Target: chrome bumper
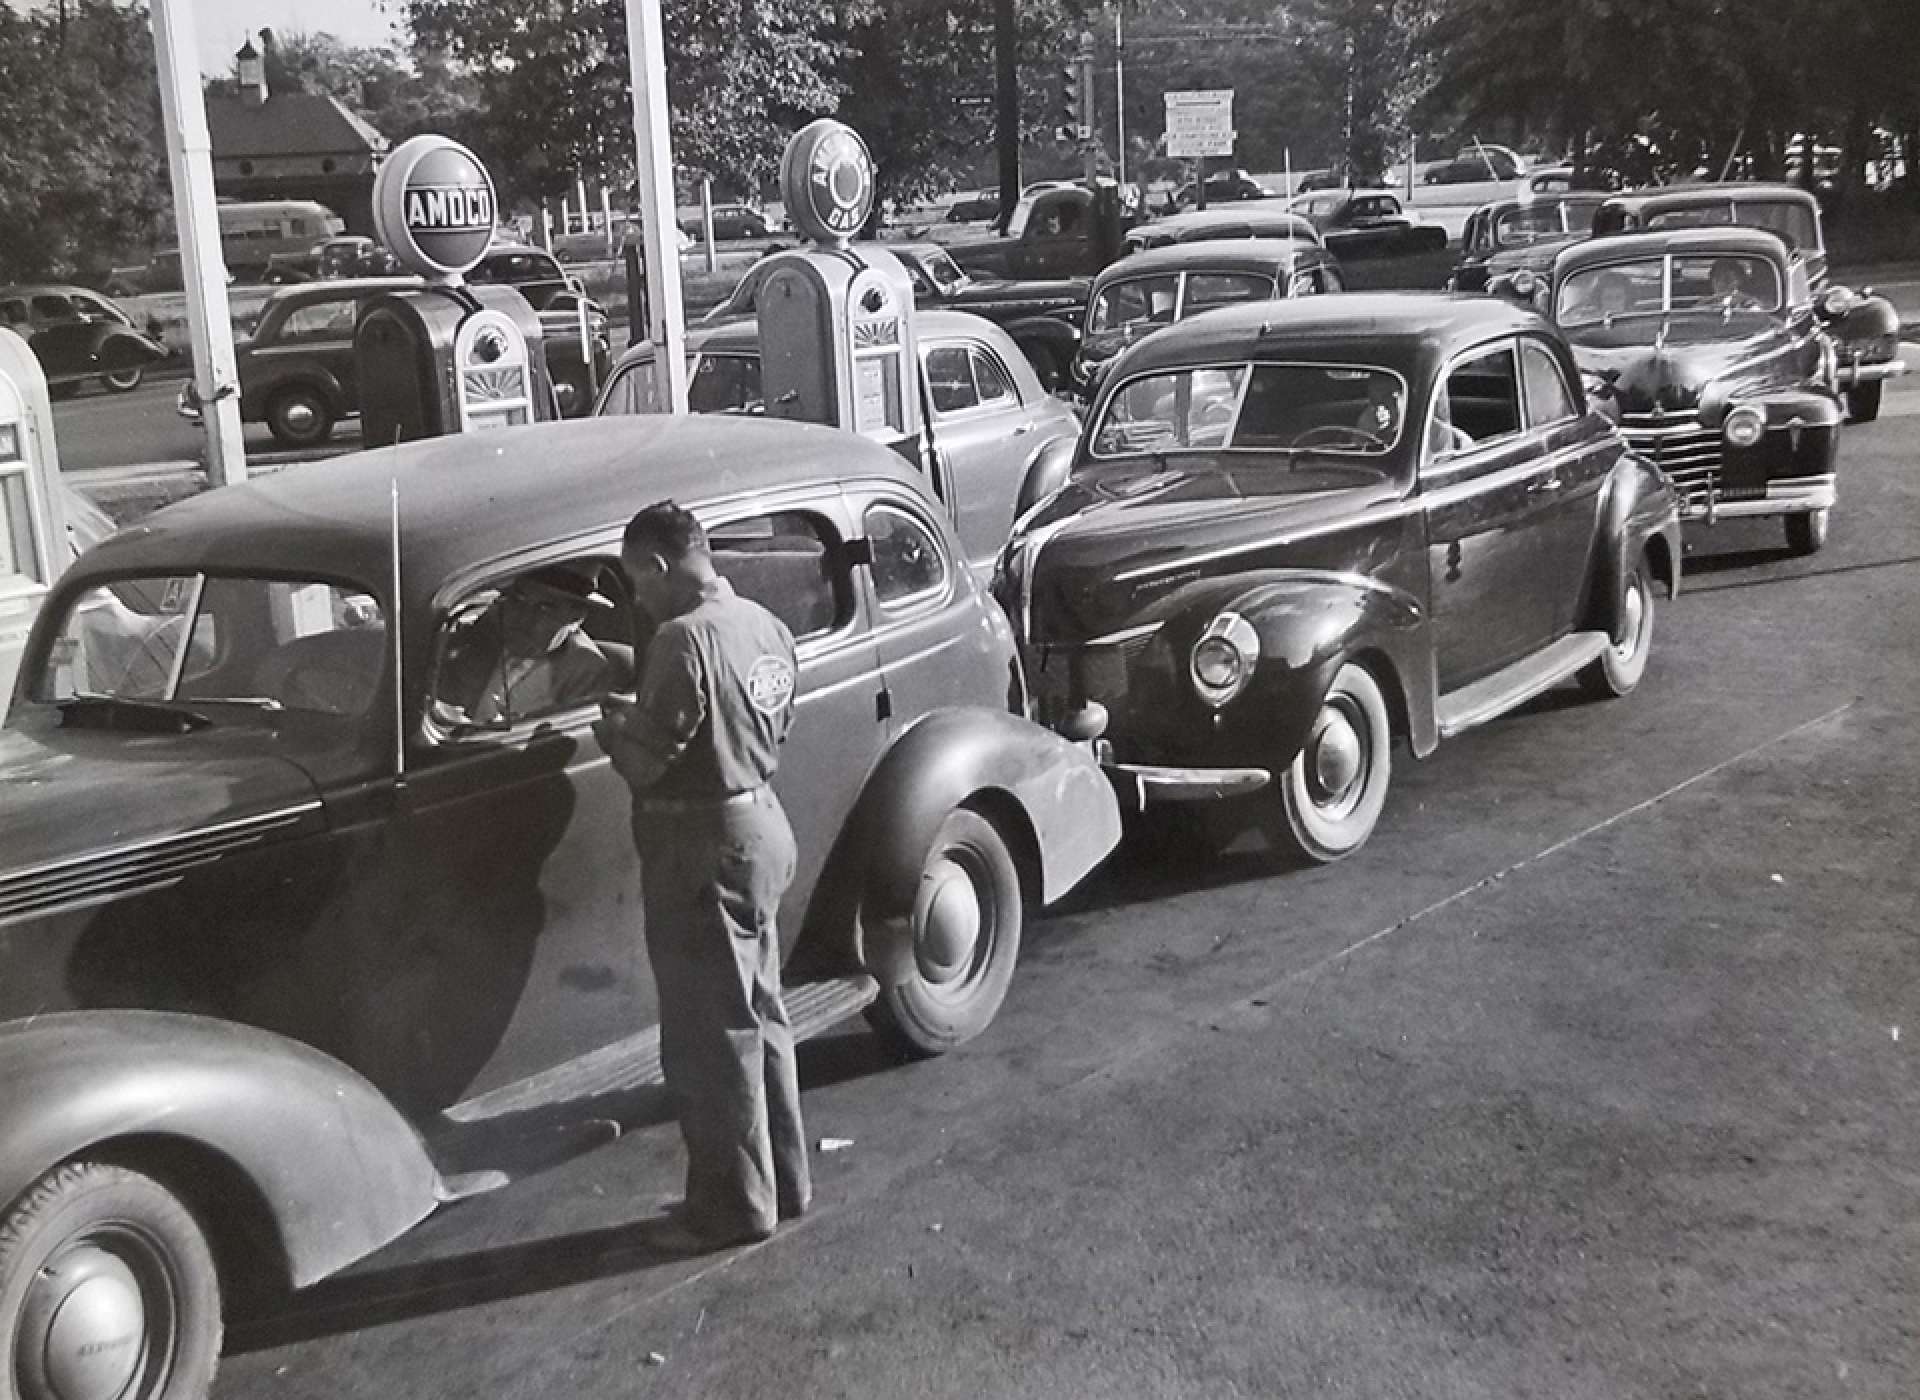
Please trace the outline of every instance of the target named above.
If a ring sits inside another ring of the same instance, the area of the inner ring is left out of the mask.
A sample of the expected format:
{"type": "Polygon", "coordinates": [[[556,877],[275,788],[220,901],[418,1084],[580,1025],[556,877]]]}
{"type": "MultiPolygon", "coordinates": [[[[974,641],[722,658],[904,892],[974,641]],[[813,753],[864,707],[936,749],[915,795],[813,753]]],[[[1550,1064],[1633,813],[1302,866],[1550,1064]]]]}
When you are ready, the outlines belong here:
{"type": "Polygon", "coordinates": [[[1104,759],[1102,767],[1115,789],[1123,810],[1138,814],[1151,803],[1212,801],[1254,793],[1272,782],[1272,774],[1264,768],[1196,768],[1120,763],[1104,759]]]}
{"type": "Polygon", "coordinates": [[[1836,382],[1840,388],[1845,389],[1861,384],[1883,381],[1906,374],[1909,367],[1903,359],[1897,358],[1891,360],[1868,364],[1840,364],[1836,371],[1836,382]]]}
{"type": "Polygon", "coordinates": [[[1822,476],[1770,481],[1764,497],[1725,500],[1712,497],[1681,507],[1682,520],[1703,520],[1710,524],[1723,519],[1807,513],[1833,508],[1837,499],[1836,477],[1830,474],[1822,476]]]}

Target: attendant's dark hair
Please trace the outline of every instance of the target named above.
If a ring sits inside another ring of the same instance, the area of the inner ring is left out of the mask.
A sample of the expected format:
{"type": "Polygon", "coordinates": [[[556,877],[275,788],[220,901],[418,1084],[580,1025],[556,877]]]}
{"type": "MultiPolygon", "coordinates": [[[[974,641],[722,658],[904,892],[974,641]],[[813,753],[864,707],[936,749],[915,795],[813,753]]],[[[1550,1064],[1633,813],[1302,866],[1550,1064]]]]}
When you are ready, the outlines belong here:
{"type": "Polygon", "coordinates": [[[693,514],[669,499],[645,507],[631,519],[623,534],[623,551],[654,553],[671,562],[709,553],[709,542],[704,528],[693,514]]]}

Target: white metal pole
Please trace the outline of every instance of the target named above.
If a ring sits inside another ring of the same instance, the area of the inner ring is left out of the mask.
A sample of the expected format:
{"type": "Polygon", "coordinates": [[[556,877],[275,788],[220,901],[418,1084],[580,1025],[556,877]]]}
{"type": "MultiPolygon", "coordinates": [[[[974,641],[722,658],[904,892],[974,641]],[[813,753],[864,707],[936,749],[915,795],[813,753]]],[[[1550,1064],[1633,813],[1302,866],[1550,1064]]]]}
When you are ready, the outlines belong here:
{"type": "Polygon", "coordinates": [[[580,217],[580,233],[585,234],[591,231],[591,221],[589,211],[586,182],[583,175],[578,175],[576,179],[576,187],[580,217]]]}
{"type": "Polygon", "coordinates": [[[610,191],[604,180],[599,187],[600,205],[602,216],[602,224],[606,256],[611,259],[615,254],[616,248],[611,210],[610,191]]]}
{"type": "Polygon", "coordinates": [[[543,199],[540,204],[542,235],[542,246],[551,251],[553,247],[553,229],[551,206],[543,199]]]}
{"type": "Polygon", "coordinates": [[[161,90],[164,126],[194,364],[194,375],[207,442],[207,471],[213,486],[244,481],[247,475],[225,264],[221,248],[209,139],[197,59],[198,49],[191,0],[151,0],[151,18],[161,90]]]}
{"type": "Polygon", "coordinates": [[[1121,10],[1116,6],[1114,21],[1115,42],[1116,120],[1116,182],[1121,187],[1123,201],[1126,182],[1126,129],[1124,109],[1124,79],[1122,17],[1121,10]]]}
{"type": "Polygon", "coordinates": [[[675,414],[689,411],[680,262],[672,234],[675,227],[675,198],[660,0],[625,0],[634,108],[640,209],[647,288],[647,339],[653,347],[658,381],[666,390],[666,403],[675,414]]]}
{"type": "Polygon", "coordinates": [[[701,214],[706,270],[709,275],[717,274],[717,252],[715,238],[711,178],[703,178],[701,188],[701,214]]]}

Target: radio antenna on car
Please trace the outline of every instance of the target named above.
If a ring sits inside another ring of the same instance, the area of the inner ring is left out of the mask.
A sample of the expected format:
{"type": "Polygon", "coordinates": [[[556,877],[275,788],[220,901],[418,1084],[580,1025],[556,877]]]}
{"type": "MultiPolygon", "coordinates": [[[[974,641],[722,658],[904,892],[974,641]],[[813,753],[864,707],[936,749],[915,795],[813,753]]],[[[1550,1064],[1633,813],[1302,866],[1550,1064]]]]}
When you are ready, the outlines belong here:
{"type": "Polygon", "coordinates": [[[391,601],[389,626],[392,654],[395,783],[397,788],[405,782],[405,703],[402,676],[403,643],[400,546],[400,499],[397,474],[390,479],[390,581],[391,601]]]}

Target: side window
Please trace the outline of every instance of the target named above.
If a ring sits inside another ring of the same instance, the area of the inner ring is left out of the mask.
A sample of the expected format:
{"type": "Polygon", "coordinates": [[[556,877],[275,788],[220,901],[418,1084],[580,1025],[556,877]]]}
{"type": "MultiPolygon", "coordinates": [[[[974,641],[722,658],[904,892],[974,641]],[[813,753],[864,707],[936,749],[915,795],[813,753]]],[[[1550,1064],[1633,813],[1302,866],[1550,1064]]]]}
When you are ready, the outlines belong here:
{"type": "Polygon", "coordinates": [[[25,302],[18,299],[10,299],[0,303],[0,320],[11,326],[25,324],[29,318],[25,302]]]}
{"type": "Polygon", "coordinates": [[[924,373],[933,407],[937,413],[955,413],[978,406],[980,400],[972,375],[967,347],[963,345],[936,345],[927,351],[924,362],[924,373]]]}
{"type": "Polygon", "coordinates": [[[878,504],[866,511],[865,526],[874,551],[871,575],[877,599],[883,608],[901,608],[944,591],[949,573],[948,562],[937,538],[923,523],[898,508],[878,504]]]}
{"type": "Polygon", "coordinates": [[[799,641],[835,630],[851,617],[851,596],[846,582],[838,536],[827,520],[811,512],[790,511],[746,518],[711,527],[709,535],[716,570],[742,595],[771,610],[799,641]]]}
{"type": "Polygon", "coordinates": [[[356,303],[350,300],[332,300],[302,306],[290,311],[280,325],[278,340],[337,340],[352,337],[356,316],[356,303]]]}
{"type": "Polygon", "coordinates": [[[41,294],[32,298],[33,313],[36,318],[43,321],[53,321],[69,319],[74,313],[72,305],[65,296],[41,294]]]}
{"type": "Polygon", "coordinates": [[[1576,402],[1555,359],[1545,347],[1534,341],[1522,341],[1522,365],[1527,421],[1531,428],[1564,421],[1577,415],[1576,402]]]}
{"type": "Polygon", "coordinates": [[[1505,345],[1455,366],[1435,400],[1433,419],[1429,426],[1428,449],[1432,456],[1445,456],[1521,431],[1521,406],[1513,346],[1505,345]]]}
{"type": "Polygon", "coordinates": [[[697,360],[689,387],[689,407],[691,412],[704,414],[757,413],[762,411],[761,366],[757,356],[731,355],[703,355],[697,360]]]}
{"type": "Polygon", "coordinates": [[[498,581],[467,598],[449,614],[436,641],[430,708],[433,720],[444,727],[501,730],[589,706],[611,692],[631,688],[635,675],[633,610],[619,571],[610,560],[583,559],[531,569],[498,581]]]}
{"type": "Polygon", "coordinates": [[[1004,408],[1016,405],[1019,401],[1011,376],[996,355],[977,345],[970,348],[969,356],[980,402],[1004,408]]]}
{"type": "Polygon", "coordinates": [[[665,405],[656,380],[651,359],[639,361],[620,371],[612,381],[600,410],[600,416],[622,416],[666,412],[665,405]]]}

